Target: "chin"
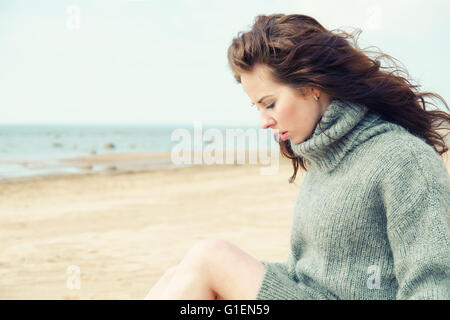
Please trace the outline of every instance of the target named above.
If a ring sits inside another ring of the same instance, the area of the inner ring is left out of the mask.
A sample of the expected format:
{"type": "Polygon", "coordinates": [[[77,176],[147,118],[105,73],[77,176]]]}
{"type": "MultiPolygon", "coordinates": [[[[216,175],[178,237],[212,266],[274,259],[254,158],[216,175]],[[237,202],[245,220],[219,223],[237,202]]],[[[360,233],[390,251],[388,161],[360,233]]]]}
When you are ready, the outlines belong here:
{"type": "Polygon", "coordinates": [[[295,144],[299,144],[300,143],[304,141],[300,139],[289,139],[291,143],[295,144]]]}
{"type": "Polygon", "coordinates": [[[296,144],[302,143],[303,142],[312,137],[310,136],[312,135],[309,136],[305,138],[298,138],[300,137],[289,139],[291,142],[291,143],[296,144]]]}

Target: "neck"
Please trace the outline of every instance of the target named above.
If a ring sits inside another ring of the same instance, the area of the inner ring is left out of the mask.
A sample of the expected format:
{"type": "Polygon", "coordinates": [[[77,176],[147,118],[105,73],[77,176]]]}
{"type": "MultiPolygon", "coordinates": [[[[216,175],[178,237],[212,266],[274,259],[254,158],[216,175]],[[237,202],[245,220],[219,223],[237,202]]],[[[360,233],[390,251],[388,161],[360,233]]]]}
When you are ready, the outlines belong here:
{"type": "Polygon", "coordinates": [[[368,129],[381,117],[370,112],[366,106],[337,99],[332,99],[323,114],[313,133],[305,140],[297,145],[290,142],[291,148],[294,154],[307,160],[311,165],[316,167],[320,170],[330,170],[337,166],[340,161],[344,158],[349,151],[369,137],[373,133],[368,129]],[[364,130],[364,134],[360,133],[364,130]]]}

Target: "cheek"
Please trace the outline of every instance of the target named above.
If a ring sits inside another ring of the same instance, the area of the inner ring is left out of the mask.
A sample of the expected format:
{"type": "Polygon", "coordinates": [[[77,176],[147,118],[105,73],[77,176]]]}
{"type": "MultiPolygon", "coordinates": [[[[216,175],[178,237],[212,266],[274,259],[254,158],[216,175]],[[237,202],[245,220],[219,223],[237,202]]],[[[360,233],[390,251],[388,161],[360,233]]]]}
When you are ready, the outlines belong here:
{"type": "Polygon", "coordinates": [[[298,118],[300,115],[300,111],[299,113],[298,107],[293,104],[287,104],[280,108],[279,116],[279,120],[280,120],[284,122],[290,122],[295,118],[299,119],[298,118]]]}
{"type": "Polygon", "coordinates": [[[282,109],[280,113],[280,120],[291,127],[291,130],[295,129],[296,124],[297,126],[304,122],[308,120],[308,115],[304,112],[302,110],[300,106],[293,104],[292,104],[285,106],[287,107],[282,109]]]}
{"type": "Polygon", "coordinates": [[[308,110],[306,106],[302,105],[295,104],[291,104],[280,110],[279,119],[281,126],[285,129],[290,131],[294,134],[309,134],[314,128],[316,124],[316,115],[313,110],[308,110]]]}

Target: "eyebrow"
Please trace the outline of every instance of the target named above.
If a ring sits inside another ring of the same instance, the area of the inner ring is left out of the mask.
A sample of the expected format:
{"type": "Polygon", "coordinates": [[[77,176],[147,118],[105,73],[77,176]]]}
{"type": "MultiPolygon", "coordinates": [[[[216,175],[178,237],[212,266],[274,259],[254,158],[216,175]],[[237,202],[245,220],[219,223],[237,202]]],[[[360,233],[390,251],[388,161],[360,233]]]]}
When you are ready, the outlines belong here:
{"type": "MultiPolygon", "coordinates": [[[[262,97],[258,100],[258,102],[256,103],[261,103],[265,98],[273,96],[274,95],[266,95],[262,97]]],[[[255,105],[255,103],[252,103],[252,105],[255,105]]]]}

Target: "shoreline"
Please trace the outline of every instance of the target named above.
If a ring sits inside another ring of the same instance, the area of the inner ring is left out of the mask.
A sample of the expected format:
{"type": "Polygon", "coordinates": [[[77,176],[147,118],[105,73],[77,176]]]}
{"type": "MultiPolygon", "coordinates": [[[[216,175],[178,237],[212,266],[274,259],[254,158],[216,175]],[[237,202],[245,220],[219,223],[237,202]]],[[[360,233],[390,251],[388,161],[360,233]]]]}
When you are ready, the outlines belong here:
{"type": "MultiPolygon", "coordinates": [[[[39,161],[16,160],[0,161],[0,167],[7,165],[23,168],[13,171],[7,172],[2,175],[0,170],[0,182],[11,181],[17,181],[36,178],[44,178],[48,176],[70,176],[120,172],[143,172],[159,170],[167,170],[202,165],[208,166],[213,165],[223,165],[246,164],[253,165],[250,161],[250,157],[258,158],[258,152],[264,152],[270,155],[270,150],[254,151],[243,150],[239,151],[223,151],[223,163],[218,163],[206,164],[204,160],[205,152],[190,152],[191,163],[187,164],[182,163],[178,164],[174,163],[171,158],[171,152],[139,152],[107,153],[56,159],[39,161]],[[226,161],[227,152],[232,153],[233,162],[226,161]],[[237,159],[239,153],[245,159],[244,163],[239,163],[237,159]],[[195,163],[195,159],[202,159],[200,163],[195,163]]],[[[283,157],[278,152],[278,162],[283,157]]]]}

